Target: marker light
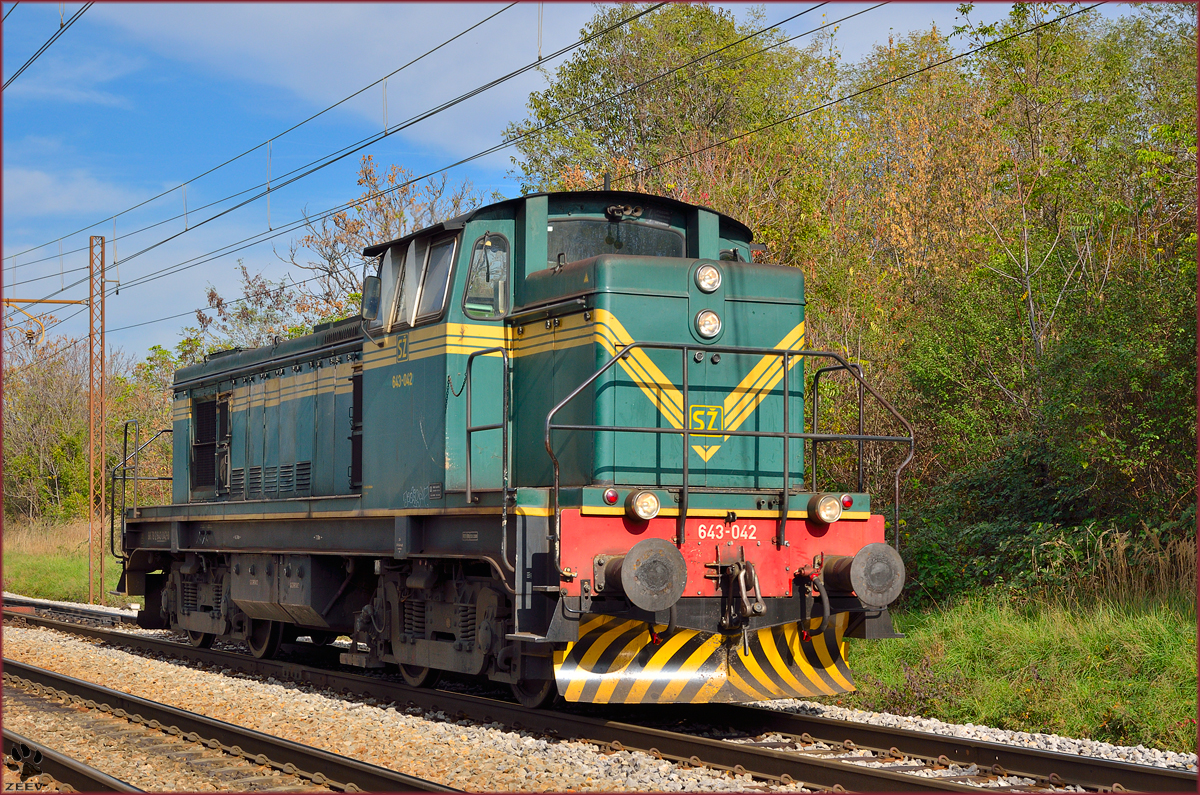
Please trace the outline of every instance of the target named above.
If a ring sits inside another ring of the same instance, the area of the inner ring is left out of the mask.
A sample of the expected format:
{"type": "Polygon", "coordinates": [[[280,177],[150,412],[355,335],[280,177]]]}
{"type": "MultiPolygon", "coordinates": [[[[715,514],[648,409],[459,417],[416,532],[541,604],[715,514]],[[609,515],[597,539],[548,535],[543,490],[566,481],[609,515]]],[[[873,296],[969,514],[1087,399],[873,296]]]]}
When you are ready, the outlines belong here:
{"type": "Polygon", "coordinates": [[[660,506],[658,498],[652,491],[633,491],[626,500],[626,509],[631,518],[647,521],[657,516],[660,506]]]}
{"type": "Polygon", "coordinates": [[[705,264],[696,271],[695,277],[696,283],[700,290],[706,293],[712,293],[720,287],[721,283],[721,275],[719,270],[712,265],[705,264]]]}
{"type": "Polygon", "coordinates": [[[618,501],[619,495],[616,489],[610,488],[604,492],[603,497],[606,504],[613,505],[618,501]]]}
{"type": "Polygon", "coordinates": [[[848,509],[852,507],[854,500],[852,496],[848,494],[843,494],[841,497],[841,503],[844,508],[848,509]]]}
{"type": "Polygon", "coordinates": [[[705,309],[697,314],[695,322],[698,333],[703,337],[708,338],[712,338],[721,332],[721,321],[718,315],[714,311],[705,309]]]}
{"type": "Polygon", "coordinates": [[[829,494],[813,495],[809,502],[808,509],[808,518],[827,524],[831,524],[841,519],[842,505],[838,497],[829,494]]]}

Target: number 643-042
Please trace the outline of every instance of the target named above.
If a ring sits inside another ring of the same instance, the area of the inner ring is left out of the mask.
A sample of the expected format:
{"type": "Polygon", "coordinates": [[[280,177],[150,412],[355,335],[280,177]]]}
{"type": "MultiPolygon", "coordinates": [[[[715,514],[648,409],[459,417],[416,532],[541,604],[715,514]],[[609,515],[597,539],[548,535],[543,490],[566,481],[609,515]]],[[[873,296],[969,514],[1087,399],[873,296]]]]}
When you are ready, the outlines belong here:
{"type": "Polygon", "coordinates": [[[756,540],[757,525],[749,524],[734,524],[726,525],[722,523],[715,523],[711,524],[699,524],[698,529],[698,539],[712,539],[721,540],[725,539],[738,540],[756,540]]]}

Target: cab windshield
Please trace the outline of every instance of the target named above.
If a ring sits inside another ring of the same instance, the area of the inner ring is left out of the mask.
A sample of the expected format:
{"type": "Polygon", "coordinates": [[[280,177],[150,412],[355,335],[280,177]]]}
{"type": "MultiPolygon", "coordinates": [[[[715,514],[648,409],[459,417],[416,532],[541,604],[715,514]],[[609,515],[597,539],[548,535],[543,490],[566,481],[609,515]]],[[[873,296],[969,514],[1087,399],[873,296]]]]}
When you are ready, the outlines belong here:
{"type": "Polygon", "coordinates": [[[684,237],[678,232],[669,228],[628,220],[617,222],[598,219],[552,219],[548,225],[548,266],[572,262],[604,254],[619,254],[660,257],[683,257],[685,252],[684,237]]]}

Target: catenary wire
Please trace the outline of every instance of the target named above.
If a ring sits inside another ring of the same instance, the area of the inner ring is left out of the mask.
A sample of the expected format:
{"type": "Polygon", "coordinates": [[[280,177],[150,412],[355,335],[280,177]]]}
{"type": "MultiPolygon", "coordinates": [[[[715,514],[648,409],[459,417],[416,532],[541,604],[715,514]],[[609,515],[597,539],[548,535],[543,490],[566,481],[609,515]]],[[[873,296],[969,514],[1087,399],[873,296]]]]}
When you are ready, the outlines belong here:
{"type": "Polygon", "coordinates": [[[3,85],[0,90],[5,90],[31,65],[80,17],[92,6],[93,2],[88,2],[63,24],[3,85]]]}
{"type": "MultiPolygon", "coordinates": [[[[191,230],[215,220],[272,192],[287,186],[319,170],[364,148],[371,143],[446,110],[491,88],[539,66],[540,62],[534,61],[518,69],[398,124],[385,133],[372,136],[366,143],[345,149],[335,157],[319,164],[300,174],[274,185],[267,190],[194,224],[190,228],[166,237],[121,260],[124,263],[177,238],[191,230]]],[[[592,34],[547,56],[547,60],[557,57],[661,7],[665,4],[661,2],[648,7],[601,31],[592,34]]],[[[468,159],[388,189],[387,193],[466,162],[468,159]]],[[[84,277],[43,297],[45,299],[88,281],[84,277]]],[[[353,202],[321,214],[317,218],[325,217],[360,202],[353,202]]],[[[149,280],[144,275],[122,286],[131,286],[149,280]]],[[[311,220],[305,218],[286,225],[293,228],[311,220]]],[[[172,270],[174,266],[146,275],[153,276],[172,270]]],[[[263,241],[280,235],[270,233],[263,241]]],[[[284,227],[283,232],[292,230],[284,227]]]]}
{"type": "MultiPolygon", "coordinates": [[[[651,83],[664,78],[680,70],[711,57],[721,52],[783,25],[799,17],[803,16],[828,4],[828,2],[822,2],[762,29],[746,35],[737,40],[690,61],[646,80],[590,105],[559,117],[533,131],[538,132],[580,114],[588,111],[600,105],[614,100],[626,94],[639,89],[651,83]]],[[[868,8],[843,17],[813,30],[806,31],[774,44],[754,51],[727,62],[723,65],[728,66],[745,59],[790,42],[813,32],[842,22],[868,12],[886,4],[886,2],[882,2],[868,8]]],[[[384,136],[375,134],[316,160],[304,166],[299,167],[283,174],[282,179],[297,173],[301,170],[322,162],[328,158],[332,158],[343,153],[349,154],[354,152],[345,152],[352,147],[358,147],[365,143],[372,143],[384,136]]],[[[189,212],[195,213],[214,206],[228,200],[236,198],[252,191],[263,187],[266,183],[259,184],[193,209],[189,212]]],[[[113,239],[124,239],[149,230],[184,217],[184,212],[176,215],[127,233],[113,239]]],[[[49,274],[11,283],[13,287],[53,278],[54,274],[49,274]]],[[[9,268],[10,272],[18,268],[54,259],[54,255],[34,260],[9,268]]],[[[85,266],[64,271],[68,273],[86,270],[85,266]]],[[[85,246],[65,253],[70,254],[87,250],[85,246]]],[[[276,189],[290,183],[281,183],[276,181],[276,189]]],[[[700,73],[700,77],[706,73],[712,69],[700,73]]],[[[36,250],[37,246],[26,251],[36,250]]],[[[253,201],[261,196],[250,199],[253,201]]],[[[229,209],[238,209],[234,207],[229,209]]]]}
{"type": "MultiPolygon", "coordinates": [[[[128,287],[154,280],[197,266],[213,259],[210,255],[224,256],[287,233],[314,220],[320,220],[363,203],[367,199],[358,199],[340,205],[313,216],[290,222],[289,227],[261,232],[228,245],[238,247],[218,255],[219,248],[213,251],[137,278],[122,286],[128,287]]],[[[398,190],[435,175],[507,148],[571,117],[583,113],[640,87],[652,80],[648,80],[565,115],[460,160],[399,184],[380,193],[385,194],[398,190]]],[[[807,35],[839,23],[884,4],[880,4],[833,21],[799,35],[807,35]]],[[[703,56],[693,61],[670,70],[652,79],[659,79],[666,76],[708,56],[703,56]]]]}
{"type": "MultiPolygon", "coordinates": [[[[558,118],[516,137],[455,163],[392,188],[384,193],[395,190],[488,154],[499,151],[566,119],[574,115],[585,112],[606,102],[611,101],[628,92],[636,89],[655,79],[659,79],[768,30],[818,8],[821,4],[805,10],[774,25],[744,37],[732,43],[682,65],[674,68],[656,77],[611,96],[558,118]]],[[[267,233],[259,233],[208,253],[155,273],[142,277],[124,285],[128,288],[147,281],[152,281],[177,272],[197,266],[290,232],[309,222],[308,217],[294,222],[278,230],[271,230],[267,233]]],[[[882,3],[876,5],[792,37],[773,46],[777,46],[805,35],[840,23],[848,19],[879,7],[882,3]]],[[[331,210],[317,218],[325,217],[329,214],[346,209],[360,203],[361,199],[331,210]]],[[[757,53],[750,53],[729,63],[734,63],[757,53]]],[[[191,312],[174,316],[183,316],[191,312]]]]}
{"type": "MultiPolygon", "coordinates": [[[[1104,3],[1097,3],[1091,6],[1066,14],[1053,20],[1049,20],[1004,38],[989,42],[938,62],[863,89],[766,125],[736,136],[642,170],[663,166],[730,141],[746,137],[794,119],[886,86],[936,67],[998,45],[1095,8],[1104,3]]],[[[521,136],[509,140],[452,164],[381,192],[386,194],[433,175],[510,146],[538,130],[532,130],[521,136]]],[[[197,261],[180,263],[183,267],[175,266],[144,276],[132,283],[144,283],[207,262],[208,258],[197,261]]],[[[363,200],[356,200],[345,204],[317,216],[318,219],[360,204],[363,200]]],[[[248,242],[253,238],[247,238],[232,245],[240,247],[224,253],[232,253],[255,244],[248,242]]],[[[260,235],[259,243],[291,230],[281,230],[268,236],[260,235]]],[[[635,175],[640,172],[632,172],[619,178],[626,178],[635,175]]],[[[307,223],[309,219],[293,223],[300,224],[307,223]]]]}
{"type": "MultiPolygon", "coordinates": [[[[992,41],[888,80],[859,90],[778,120],[661,162],[615,177],[613,181],[632,178],[688,158],[722,145],[746,138],[763,131],[794,120],[834,105],[860,96],[987,49],[1096,8],[1105,3],[1102,1],[1038,24],[998,40],[992,41]]],[[[599,187],[599,183],[590,186],[591,190],[599,187]]]]}
{"type": "MultiPolygon", "coordinates": [[[[436,171],[405,183],[396,187],[404,187],[411,184],[416,181],[423,179],[467,162],[477,157],[481,157],[495,152],[512,145],[532,135],[542,131],[552,126],[559,124],[568,119],[587,112],[601,105],[615,100],[624,95],[637,90],[647,85],[670,75],[687,67],[711,57],[723,51],[789,22],[812,11],[820,8],[828,3],[820,3],[782,20],[772,25],[746,35],[730,43],[719,48],[666,71],[662,73],[596,102],[584,107],[563,115],[540,126],[532,129],[515,138],[508,140],[497,146],[484,151],[475,156],[443,168],[436,171]]],[[[759,49],[728,62],[725,65],[736,63],[747,58],[765,51],[782,45],[813,32],[835,25],[884,5],[886,3],[878,3],[878,4],[838,19],[814,29],[809,30],[767,47],[759,49]]],[[[52,278],[54,274],[21,281],[13,284],[15,286],[42,280],[52,278]]],[[[301,175],[285,182],[277,182],[273,189],[277,189],[285,186],[308,174],[301,174],[301,175]]],[[[335,208],[317,216],[318,219],[347,208],[354,205],[346,205],[348,206],[335,208]]],[[[157,223],[138,231],[142,231],[172,220],[176,220],[183,216],[181,214],[157,223]]],[[[230,208],[224,212],[229,212],[257,199],[262,197],[262,193],[259,196],[253,197],[237,207],[230,208]]],[[[332,157],[344,151],[343,157],[356,151],[347,152],[343,149],[326,157],[332,157]]],[[[225,200],[226,199],[222,199],[196,209],[204,209],[225,200]]],[[[141,279],[136,279],[131,282],[127,282],[124,286],[128,287],[133,285],[139,283],[141,279]]],[[[371,142],[381,137],[377,135],[364,140],[371,142]]],[[[74,272],[87,269],[85,268],[77,268],[66,272],[74,272]]],[[[235,196],[244,194],[255,188],[251,188],[243,191],[235,196]]],[[[244,242],[258,236],[259,235],[255,235],[240,242],[244,242]]],[[[132,232],[120,237],[124,238],[137,232],[132,232]]],[[[81,280],[71,285],[72,287],[85,281],[81,280]]],[[[296,169],[287,174],[294,174],[301,169],[296,169]]],[[[612,28],[603,31],[597,35],[602,35],[612,28]]],[[[709,69],[701,73],[701,75],[713,70],[709,69]]],[[[128,261],[131,257],[126,257],[122,262],[128,261]]],[[[313,163],[320,163],[323,158],[321,160],[313,161],[313,163]]],[[[416,123],[411,121],[402,124],[416,123]]],[[[254,187],[262,187],[262,184],[254,187]]],[[[279,235],[271,235],[272,238],[279,235]]],[[[646,11],[655,10],[652,8],[646,11]]],[[[145,250],[137,253],[144,253],[145,250]]],[[[420,121],[420,116],[416,120],[420,121]]],[[[295,224],[301,222],[291,222],[295,224]]],[[[180,264],[186,264],[186,261],[180,264]]],[[[214,218],[220,216],[212,216],[214,218]]],[[[211,218],[205,220],[213,220],[211,218]]],[[[305,219],[305,223],[309,219],[305,219]]],[[[263,238],[265,240],[271,238],[263,238]]],[[[714,69],[719,67],[712,67],[714,69]]],[[[78,249],[80,251],[85,249],[78,249]]]]}
{"type": "MultiPolygon", "coordinates": [[[[713,56],[721,52],[778,27],[828,4],[827,2],[822,2],[771,25],[749,34],[733,42],[666,71],[585,107],[568,113],[527,132],[519,138],[509,141],[504,145],[510,145],[526,137],[530,134],[535,134],[573,117],[587,112],[601,105],[612,101],[681,70],[713,56]]],[[[814,32],[836,25],[885,5],[886,1],[833,21],[814,29],[808,30],[766,47],[756,50],[724,63],[723,67],[734,64],[758,54],[783,45],[814,32]]],[[[265,182],[260,184],[194,209],[192,212],[206,209],[229,199],[237,197],[263,186],[265,182]]],[[[180,218],[184,215],[179,214],[113,239],[123,239],[180,218]]],[[[15,286],[53,278],[54,274],[46,275],[16,282],[10,286],[15,286]]],[[[333,157],[342,153],[350,154],[359,149],[350,152],[346,152],[347,147],[307,164],[311,166],[327,158],[333,157]]],[[[350,146],[361,148],[360,144],[373,142],[382,137],[377,134],[350,146]]],[[[262,197],[261,194],[236,207],[229,208],[228,212],[262,197]]],[[[275,189],[283,187],[296,180],[291,180],[287,182],[277,182],[275,189]]],[[[294,174],[304,167],[300,167],[284,174],[284,177],[294,174]]],[[[54,257],[48,257],[41,260],[35,260],[18,266],[37,263],[54,257]]],[[[75,272],[86,270],[85,267],[71,269],[65,272],[75,272]]],[[[719,67],[715,66],[700,73],[701,76],[719,67]]],[[[76,253],[87,249],[82,247],[67,253],[76,253]]],[[[491,149],[484,154],[489,154],[499,150],[491,149]]],[[[299,178],[308,175],[303,173],[299,178]]],[[[136,281],[126,284],[133,285],[136,281]]]]}
{"type": "MultiPolygon", "coordinates": [[[[762,131],[787,122],[827,107],[849,100],[867,93],[887,86],[945,64],[949,63],[1009,41],[1013,40],[1022,36],[1080,14],[1092,10],[1105,3],[1101,2],[1063,15],[1054,19],[1039,23],[1026,29],[997,40],[989,42],[937,62],[885,81],[865,88],[815,107],[776,121],[739,135],[724,140],[657,164],[618,177],[618,179],[625,179],[678,161],[720,145],[744,138],[762,131]]],[[[176,314],[171,317],[161,318],[157,320],[145,322],[122,328],[121,329],[158,322],[176,317],[181,317],[192,312],[176,314]]],[[[448,166],[440,170],[447,170],[476,157],[482,156],[482,154],[478,154],[452,165],[448,166]]],[[[390,192],[402,187],[398,185],[383,192],[384,193],[390,192]]],[[[270,236],[273,237],[286,233],[287,230],[282,230],[278,233],[270,236]]],[[[67,318],[73,317],[83,311],[81,309],[67,318]]],[[[508,142],[500,146],[510,145],[516,140],[508,142]]],[[[346,206],[352,206],[360,202],[352,202],[346,206]]],[[[154,278],[159,278],[167,273],[154,276],[154,278]]],[[[218,256],[224,256],[234,251],[230,251],[218,256]]],[[[200,261],[188,266],[189,267],[200,264],[200,261]]],[[[154,279],[145,279],[142,281],[149,281],[154,279]]],[[[245,296],[241,298],[235,300],[244,300],[245,296]]],[[[425,178],[426,177],[421,177],[414,181],[425,178]]],[[[439,172],[434,171],[431,175],[439,172]]],[[[254,243],[250,243],[247,245],[254,245],[254,243]]],[[[244,245],[242,248],[249,247],[244,245]]],[[[310,281],[313,279],[303,280],[310,281]]]]}
{"type": "Polygon", "coordinates": [[[19,4],[19,0],[16,1],[4,15],[1,21],[6,21],[8,17],[19,4]]]}
{"type": "MultiPolygon", "coordinates": [[[[660,168],[663,166],[671,165],[671,163],[686,159],[686,158],[714,148],[720,145],[733,142],[743,138],[749,137],[757,133],[779,125],[792,120],[797,119],[821,109],[826,108],[845,101],[850,100],[855,97],[861,96],[875,90],[880,89],[893,84],[901,80],[916,76],[921,73],[928,71],[934,68],[948,64],[953,61],[962,59],[969,55],[978,53],[985,49],[997,46],[1005,42],[1011,41],[1015,38],[1029,34],[1034,31],[1039,30],[1053,24],[1057,24],[1068,18],[1077,16],[1082,13],[1093,10],[1099,6],[1104,5],[1104,2],[1097,2],[1097,3],[1063,15],[1054,19],[1045,20],[1045,22],[1033,25],[1028,28],[997,40],[985,43],[961,53],[954,55],[930,65],[918,68],[918,69],[884,81],[884,82],[871,85],[866,88],[855,91],[850,94],[839,97],[835,100],[831,100],[816,107],[807,109],[802,112],[774,121],[769,124],[761,126],[747,132],[741,133],[737,136],[732,136],[721,141],[682,155],[669,160],[658,163],[628,174],[620,175],[619,179],[626,179],[634,177],[639,174],[648,172],[655,168],[660,168]]],[[[118,329],[113,329],[114,331],[137,327],[137,325],[144,325],[152,323],[160,322],[177,317],[188,315],[193,312],[182,312],[177,315],[156,319],[156,321],[148,321],[141,323],[134,324],[118,329]]],[[[485,153],[480,153],[458,162],[439,170],[440,171],[448,171],[450,169],[481,156],[485,153]]],[[[507,147],[513,143],[516,143],[520,137],[504,144],[498,144],[497,147],[493,147],[492,150],[507,147]]],[[[169,275],[166,273],[156,275],[152,275],[152,279],[142,279],[137,282],[142,283],[145,281],[151,281],[165,275],[169,275]]],[[[403,185],[398,185],[382,192],[386,193],[400,189],[403,185]]],[[[273,238],[281,234],[286,234],[289,229],[281,229],[281,231],[275,234],[269,236],[273,238]]],[[[66,322],[66,320],[76,316],[84,310],[79,310],[66,318],[61,322],[66,322]]],[[[80,341],[78,340],[65,348],[60,349],[60,353],[65,351],[69,348],[74,346],[80,341]]],[[[221,256],[225,256],[241,249],[233,249],[235,250],[224,252],[221,256]]],[[[310,279],[294,283],[303,283],[314,279],[318,279],[319,276],[315,276],[310,279]]],[[[347,203],[346,207],[352,207],[360,202],[347,203]]],[[[421,179],[425,179],[427,177],[421,177],[410,181],[410,184],[421,179]]],[[[243,244],[247,240],[251,240],[251,237],[238,242],[243,244]]],[[[187,266],[190,267],[202,263],[197,262],[187,266]]],[[[235,301],[243,300],[247,297],[241,297],[235,301]]],[[[178,273],[178,271],[170,270],[170,273],[178,273]]],[[[250,243],[243,247],[247,247],[255,243],[250,243]]],[[[431,172],[430,175],[440,173],[438,172],[431,172]]],[[[491,150],[485,150],[489,155],[491,150]]],[[[202,262],[209,261],[204,258],[202,262]]],[[[254,235],[254,237],[259,237],[259,235],[254,235]]],[[[30,366],[36,363],[30,363],[30,366]]],[[[232,245],[239,245],[237,244],[229,244],[232,245]]]]}
{"type": "MultiPolygon", "coordinates": [[[[10,259],[38,249],[80,233],[121,216],[169,194],[183,186],[210,174],[260,149],[269,143],[291,132],[370,89],[481,26],[514,6],[517,2],[512,2],[488,16],[394,70],[381,78],[305,119],[278,133],[271,138],[195,176],[188,180],[106,218],[62,236],[3,258],[10,259]]],[[[35,260],[10,267],[11,270],[45,260],[35,260]]]]}

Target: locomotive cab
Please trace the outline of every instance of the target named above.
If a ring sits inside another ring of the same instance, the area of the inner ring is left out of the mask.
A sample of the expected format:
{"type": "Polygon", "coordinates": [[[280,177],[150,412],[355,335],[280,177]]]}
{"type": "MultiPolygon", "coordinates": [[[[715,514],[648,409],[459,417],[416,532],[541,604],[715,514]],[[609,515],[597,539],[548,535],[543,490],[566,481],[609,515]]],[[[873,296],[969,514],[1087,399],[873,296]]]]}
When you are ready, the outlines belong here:
{"type": "Polygon", "coordinates": [[[145,622],[186,630],[198,644],[218,636],[244,641],[261,656],[296,638],[351,638],[342,662],[372,667],[395,665],[411,684],[429,685],[445,670],[510,682],[521,701],[656,702],[748,701],[853,690],[842,638],[892,636],[886,607],[899,594],[905,571],[863,486],[862,445],[911,441],[911,429],[842,356],[806,348],[803,274],[797,269],[752,262],[753,233],[734,219],[676,200],[618,191],[531,195],[494,204],[364,251],[379,267],[365,291],[364,314],[271,347],[220,355],[176,374],[173,504],[124,511],[122,539],[128,585],[146,593],[145,622]],[[832,434],[819,429],[820,378],[849,379],[859,400],[881,405],[905,434],[832,434]],[[817,445],[858,442],[858,486],[819,483],[817,445]]]}

